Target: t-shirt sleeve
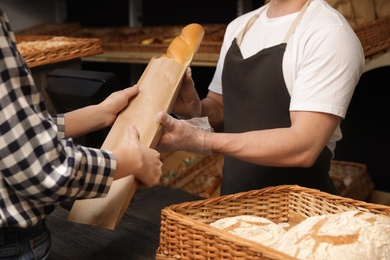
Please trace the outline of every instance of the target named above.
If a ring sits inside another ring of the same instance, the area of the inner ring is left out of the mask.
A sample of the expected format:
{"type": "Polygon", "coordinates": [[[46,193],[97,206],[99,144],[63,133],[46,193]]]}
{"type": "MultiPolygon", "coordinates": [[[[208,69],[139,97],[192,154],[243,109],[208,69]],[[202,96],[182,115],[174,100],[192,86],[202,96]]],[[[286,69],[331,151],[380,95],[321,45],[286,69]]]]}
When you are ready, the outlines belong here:
{"type": "Polygon", "coordinates": [[[347,26],[337,25],[329,26],[317,32],[306,42],[304,42],[305,46],[300,46],[301,56],[298,52],[297,59],[296,76],[292,83],[290,111],[318,111],[333,114],[344,118],[355,88],[358,83],[364,64],[364,54],[359,40],[351,28],[347,26]]]}

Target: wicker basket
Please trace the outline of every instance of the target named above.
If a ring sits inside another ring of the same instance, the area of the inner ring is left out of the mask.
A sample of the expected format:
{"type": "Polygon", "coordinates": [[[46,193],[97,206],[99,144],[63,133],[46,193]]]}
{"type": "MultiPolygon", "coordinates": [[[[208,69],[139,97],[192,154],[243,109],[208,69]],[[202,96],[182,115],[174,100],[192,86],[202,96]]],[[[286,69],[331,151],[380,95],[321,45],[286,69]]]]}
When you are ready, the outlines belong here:
{"type": "Polygon", "coordinates": [[[183,190],[189,193],[198,195],[204,198],[208,198],[212,197],[215,192],[219,187],[221,183],[222,177],[222,172],[224,160],[222,155],[211,155],[203,158],[196,164],[188,169],[185,173],[179,176],[172,182],[171,186],[178,187],[183,190]]]}
{"type": "Polygon", "coordinates": [[[178,152],[162,153],[160,159],[163,163],[162,169],[163,173],[161,178],[160,183],[161,184],[168,187],[174,187],[181,178],[186,178],[188,172],[193,168],[197,168],[197,164],[203,160],[207,156],[205,155],[188,152],[182,151],[176,151],[178,152]]]}
{"type": "Polygon", "coordinates": [[[347,198],[336,196],[316,190],[293,185],[284,185],[272,187],[197,201],[177,204],[164,208],[161,213],[160,243],[156,253],[156,259],[179,259],[183,260],[204,259],[293,259],[285,254],[263,245],[237,236],[210,226],[210,223],[222,218],[243,215],[254,215],[267,218],[277,223],[288,222],[291,227],[310,216],[344,212],[356,209],[390,217],[390,207],[382,205],[373,204],[347,198]]]}
{"type": "Polygon", "coordinates": [[[163,158],[161,158],[163,165],[163,174],[160,183],[165,186],[179,188],[189,193],[206,198],[212,197],[215,192],[219,187],[222,179],[223,155],[204,155],[180,151],[168,155],[163,153],[163,158]]]}
{"type": "Polygon", "coordinates": [[[339,195],[341,196],[350,198],[358,200],[365,200],[374,188],[375,185],[367,171],[367,167],[365,164],[361,163],[333,160],[331,163],[331,168],[329,174],[335,185],[339,195]]]}
{"type": "MultiPolygon", "coordinates": [[[[176,152],[165,156],[162,160],[164,164],[163,169],[162,185],[170,187],[177,187],[189,193],[208,198],[219,195],[220,183],[222,179],[223,167],[224,160],[223,155],[217,154],[208,156],[190,153],[176,152]]],[[[336,187],[337,192],[341,196],[359,200],[365,200],[370,193],[374,188],[375,184],[370,177],[365,164],[361,163],[335,160],[332,160],[329,174],[336,187]]]]}
{"type": "MultiPolygon", "coordinates": [[[[37,51],[27,52],[21,50],[22,55],[29,67],[33,67],[45,65],[73,59],[78,58],[99,54],[104,52],[103,48],[101,47],[100,40],[96,38],[84,38],[62,37],[62,36],[58,38],[63,38],[68,44],[64,46],[53,47],[42,50],[37,51]]],[[[17,44],[24,42],[28,42],[49,41],[57,38],[57,37],[49,35],[36,35],[32,36],[17,36],[16,38],[17,44]]]]}
{"type": "Polygon", "coordinates": [[[365,57],[369,58],[379,53],[384,52],[390,47],[390,16],[386,16],[388,17],[383,17],[370,22],[358,25],[353,28],[361,42],[364,50],[365,57]]]}

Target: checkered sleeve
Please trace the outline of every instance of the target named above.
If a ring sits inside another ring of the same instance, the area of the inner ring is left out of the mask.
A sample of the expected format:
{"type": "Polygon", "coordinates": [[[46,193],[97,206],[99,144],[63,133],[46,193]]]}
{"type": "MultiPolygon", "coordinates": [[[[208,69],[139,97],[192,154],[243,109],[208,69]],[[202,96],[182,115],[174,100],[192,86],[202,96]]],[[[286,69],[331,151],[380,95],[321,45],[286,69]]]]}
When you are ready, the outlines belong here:
{"type": "Polygon", "coordinates": [[[65,136],[65,121],[64,114],[57,114],[52,116],[54,121],[58,128],[58,129],[57,133],[59,138],[64,138],[65,136]]]}
{"type": "Polygon", "coordinates": [[[27,219],[34,215],[46,215],[45,205],[51,205],[69,199],[78,199],[104,196],[108,191],[113,179],[113,174],[116,168],[116,161],[112,153],[108,151],[80,146],[75,144],[71,138],[64,137],[64,123],[63,114],[53,118],[48,114],[43,101],[35,87],[30,70],[17,50],[14,36],[9,27],[8,19],[0,9],[0,133],[0,207],[0,223],[6,219],[10,222],[22,222],[23,218],[27,219]]]}

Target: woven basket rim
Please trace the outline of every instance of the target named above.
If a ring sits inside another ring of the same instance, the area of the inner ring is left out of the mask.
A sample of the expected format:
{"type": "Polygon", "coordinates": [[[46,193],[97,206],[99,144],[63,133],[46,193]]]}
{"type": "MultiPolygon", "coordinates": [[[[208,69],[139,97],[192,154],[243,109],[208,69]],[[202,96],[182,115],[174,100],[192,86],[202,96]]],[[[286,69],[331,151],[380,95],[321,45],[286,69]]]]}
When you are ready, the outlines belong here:
{"type": "MultiPolygon", "coordinates": [[[[176,212],[168,207],[162,211],[162,215],[166,214],[181,220],[181,224],[186,224],[189,226],[196,226],[197,229],[206,233],[209,235],[213,235],[229,243],[233,243],[237,245],[248,249],[249,250],[259,254],[259,256],[263,256],[272,257],[272,259],[296,259],[282,252],[278,251],[274,249],[247,239],[245,239],[242,237],[214,227],[197,220],[191,218],[187,218],[181,214],[176,212]],[[260,254],[259,250],[263,251],[260,254]]],[[[164,256],[164,253],[159,255],[164,256]]]]}
{"type": "Polygon", "coordinates": [[[378,54],[379,53],[387,51],[388,48],[390,48],[390,15],[388,16],[384,16],[368,22],[354,26],[353,29],[356,34],[361,42],[364,52],[365,57],[369,58],[378,54]]]}
{"type": "Polygon", "coordinates": [[[29,42],[34,41],[42,41],[49,40],[53,38],[62,38],[71,43],[65,46],[53,47],[47,49],[43,51],[36,51],[28,53],[22,53],[22,55],[29,67],[33,67],[50,64],[63,61],[104,53],[104,49],[102,48],[100,39],[96,38],[80,38],[63,36],[43,35],[23,35],[19,36],[16,36],[16,40],[17,44],[25,41],[29,42]]]}
{"type": "Polygon", "coordinates": [[[383,205],[366,202],[336,195],[324,192],[317,189],[308,188],[297,185],[279,185],[277,186],[272,186],[256,190],[247,191],[238,193],[225,195],[214,198],[203,199],[195,201],[185,202],[177,204],[173,204],[166,207],[162,210],[170,210],[174,211],[179,208],[198,207],[204,204],[217,203],[225,201],[237,200],[243,198],[250,196],[256,196],[267,193],[279,192],[298,193],[305,193],[309,195],[313,195],[320,198],[333,202],[340,204],[348,204],[364,209],[372,210],[376,213],[380,213],[386,215],[390,218],[390,206],[383,205]]]}
{"type": "MultiPolygon", "coordinates": [[[[375,204],[334,195],[314,189],[302,187],[297,185],[282,185],[270,187],[212,198],[170,205],[164,208],[161,212],[160,244],[156,253],[162,259],[169,257],[170,252],[166,251],[167,245],[171,248],[173,247],[164,241],[165,230],[169,231],[170,225],[165,225],[166,221],[175,223],[174,228],[181,226],[188,227],[189,232],[195,236],[206,235],[208,240],[210,236],[218,241],[218,246],[231,245],[247,251],[239,252],[241,255],[247,253],[248,258],[253,259],[253,256],[258,254],[266,259],[296,259],[287,256],[283,253],[266,246],[257,243],[217,229],[209,225],[208,221],[214,220],[221,216],[207,218],[207,221],[201,221],[204,215],[211,216],[215,214],[209,209],[216,205],[221,206],[225,202],[238,202],[252,197],[258,201],[261,199],[261,195],[268,196],[268,195],[281,194],[283,199],[292,200],[295,198],[304,199],[303,204],[313,200],[322,202],[317,208],[326,208],[325,203],[331,204],[328,212],[323,212],[319,213],[316,206],[314,213],[308,213],[303,209],[294,209],[290,201],[288,203],[287,212],[287,218],[292,217],[293,212],[303,218],[316,215],[321,215],[329,213],[343,212],[351,210],[369,211],[375,214],[379,214],[390,218],[390,207],[388,206],[375,204]],[[192,217],[188,210],[189,209],[193,210],[192,217]],[[204,211],[198,211],[204,206],[204,211]]],[[[237,210],[233,212],[228,212],[228,216],[240,215],[237,210]]],[[[249,205],[241,203],[234,203],[235,206],[239,205],[245,208],[249,205]]],[[[219,248],[210,248],[209,250],[215,252],[219,248]]],[[[182,259],[189,259],[186,256],[182,259]]]]}

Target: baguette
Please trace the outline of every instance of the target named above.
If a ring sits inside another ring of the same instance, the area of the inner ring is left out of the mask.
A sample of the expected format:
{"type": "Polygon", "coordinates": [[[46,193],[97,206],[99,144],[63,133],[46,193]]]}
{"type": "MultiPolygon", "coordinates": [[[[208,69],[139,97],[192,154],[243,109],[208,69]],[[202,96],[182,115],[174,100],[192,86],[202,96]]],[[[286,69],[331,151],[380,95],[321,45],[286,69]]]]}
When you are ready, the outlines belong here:
{"type": "Polygon", "coordinates": [[[160,136],[160,125],[154,119],[156,114],[160,111],[164,110],[169,114],[179,89],[180,83],[185,71],[199,47],[204,35],[204,30],[201,25],[194,23],[186,26],[182,29],[181,34],[174,39],[169,46],[164,54],[159,58],[153,58],[145,70],[138,82],[140,92],[119,114],[113,126],[107,136],[101,148],[111,150],[122,146],[128,143],[128,137],[126,133],[129,125],[135,125],[140,133],[140,142],[154,149],[160,136]],[[164,72],[164,68],[169,68],[169,72],[164,72]],[[172,64],[172,59],[178,63],[179,64],[172,64]],[[160,58],[168,58],[171,60],[164,60],[160,58]],[[165,100],[160,99],[165,96],[165,100]],[[158,79],[163,79],[163,82],[158,79]],[[149,106],[149,109],[144,109],[149,106]]]}
{"type": "Polygon", "coordinates": [[[182,29],[181,34],[172,41],[167,49],[166,53],[161,56],[162,57],[175,59],[178,63],[184,66],[188,66],[199,47],[204,35],[204,28],[198,24],[194,23],[186,26],[182,29]]]}
{"type": "MultiPolygon", "coordinates": [[[[153,57],[146,68],[138,82],[139,88],[139,92],[119,114],[101,147],[103,149],[112,150],[129,144],[129,137],[127,132],[130,125],[134,125],[137,128],[140,135],[140,142],[148,147],[155,148],[161,134],[161,125],[154,119],[158,112],[165,111],[169,113],[177,95],[184,74],[199,46],[204,34],[202,26],[195,24],[190,24],[182,29],[182,34],[176,37],[167,49],[166,53],[159,58],[153,57]]],[[[109,229],[114,229],[127,209],[138,186],[138,181],[131,175],[114,181],[106,197],[102,198],[76,200],[68,216],[68,220],[70,221],[103,227],[109,229]]]]}

